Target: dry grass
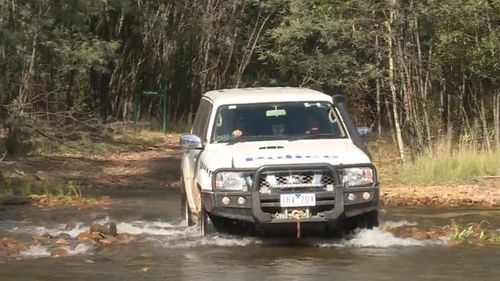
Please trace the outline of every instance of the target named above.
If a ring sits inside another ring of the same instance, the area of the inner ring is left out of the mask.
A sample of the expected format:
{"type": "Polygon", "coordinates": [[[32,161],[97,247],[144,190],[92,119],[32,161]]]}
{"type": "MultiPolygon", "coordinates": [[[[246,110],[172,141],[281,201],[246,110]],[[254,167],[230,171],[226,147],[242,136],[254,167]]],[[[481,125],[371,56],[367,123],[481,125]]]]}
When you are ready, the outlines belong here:
{"type": "Polygon", "coordinates": [[[438,142],[432,147],[417,155],[411,160],[404,164],[400,161],[396,146],[389,140],[385,138],[378,139],[368,144],[371,152],[372,152],[373,160],[378,170],[380,180],[383,186],[428,186],[471,183],[471,181],[479,178],[491,176],[495,177],[500,175],[500,149],[487,150],[482,148],[481,144],[473,142],[470,137],[466,136],[460,138],[459,144],[451,145],[444,139],[438,142]]]}
{"type": "Polygon", "coordinates": [[[417,156],[413,162],[402,165],[399,169],[399,178],[401,183],[409,185],[433,185],[452,184],[469,182],[477,178],[487,176],[500,176],[500,149],[490,150],[479,149],[473,146],[459,145],[458,147],[450,150],[440,149],[436,149],[433,151],[429,151],[417,156]]]}
{"type": "Polygon", "coordinates": [[[66,155],[70,154],[89,155],[99,155],[103,156],[128,151],[133,151],[146,147],[158,145],[159,143],[164,142],[167,135],[158,130],[152,128],[147,124],[139,124],[136,130],[131,124],[123,123],[113,123],[104,125],[95,125],[92,127],[62,135],[57,138],[60,142],[51,140],[38,136],[34,139],[31,154],[40,155],[66,155]]]}

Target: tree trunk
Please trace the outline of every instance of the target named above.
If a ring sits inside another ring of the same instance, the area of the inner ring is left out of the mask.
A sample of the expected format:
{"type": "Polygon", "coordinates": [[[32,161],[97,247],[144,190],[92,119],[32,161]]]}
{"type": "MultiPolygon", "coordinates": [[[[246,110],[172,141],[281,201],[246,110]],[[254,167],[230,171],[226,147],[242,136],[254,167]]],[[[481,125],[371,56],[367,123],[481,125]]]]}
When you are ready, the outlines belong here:
{"type": "Polygon", "coordinates": [[[392,98],[393,106],[393,111],[394,125],[396,132],[397,141],[400,157],[403,162],[407,161],[406,160],[404,151],[404,147],[401,129],[399,120],[398,105],[398,101],[395,83],[394,78],[394,70],[393,47],[393,41],[394,35],[392,29],[392,25],[394,21],[395,17],[395,10],[396,0],[390,0],[389,22],[387,25],[388,33],[387,31],[388,53],[389,75],[389,84],[392,98]]]}
{"type": "MultiPolygon", "coordinates": [[[[377,129],[378,135],[380,138],[382,129],[381,122],[381,100],[380,83],[380,79],[378,76],[376,79],[376,115],[377,129]]],[[[376,35],[375,38],[375,42],[377,57],[377,68],[379,67],[380,63],[380,59],[379,44],[378,35],[376,35]]]]}
{"type": "Polygon", "coordinates": [[[486,148],[491,151],[490,137],[489,135],[487,122],[486,117],[486,111],[484,101],[484,88],[482,82],[480,82],[480,96],[481,94],[480,101],[480,114],[479,114],[482,126],[483,135],[484,143],[486,144],[486,148]]]}
{"type": "Polygon", "coordinates": [[[497,89],[495,95],[493,104],[494,124],[495,139],[496,149],[500,149],[500,89],[497,89]]]}

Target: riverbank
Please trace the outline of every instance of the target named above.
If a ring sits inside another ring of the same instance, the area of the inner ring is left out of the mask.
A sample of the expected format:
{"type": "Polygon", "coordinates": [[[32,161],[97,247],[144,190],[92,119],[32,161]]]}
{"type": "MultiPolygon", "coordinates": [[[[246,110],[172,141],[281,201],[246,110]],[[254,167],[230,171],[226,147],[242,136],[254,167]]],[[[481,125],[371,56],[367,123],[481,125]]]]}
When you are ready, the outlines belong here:
{"type": "MultiPolygon", "coordinates": [[[[33,186],[53,186],[58,185],[63,187],[72,186],[67,190],[85,195],[88,191],[104,188],[145,188],[178,187],[180,174],[179,167],[181,152],[178,141],[179,134],[162,134],[158,132],[141,132],[135,133],[130,130],[113,132],[111,136],[94,141],[100,148],[112,145],[115,148],[93,153],[94,149],[90,149],[92,144],[85,144],[84,149],[50,153],[42,153],[34,156],[8,157],[0,162],[3,187],[2,192],[4,199],[0,199],[0,204],[12,204],[12,202],[36,202],[35,205],[46,201],[53,205],[58,202],[53,195],[51,201],[37,196],[31,198],[40,198],[44,200],[23,200],[22,196],[30,196],[30,190],[36,191],[35,195],[45,195],[43,190],[34,190],[33,186]],[[12,200],[12,195],[20,195],[17,200],[12,200]]],[[[380,195],[381,203],[387,206],[436,207],[450,207],[465,206],[485,208],[500,208],[500,177],[484,177],[470,182],[433,186],[418,186],[398,182],[397,173],[401,166],[397,159],[397,152],[391,150],[391,145],[378,140],[371,148],[375,164],[379,170],[381,187],[380,195]]],[[[75,202],[64,197],[69,203],[75,202]]]]}
{"type": "Polygon", "coordinates": [[[81,206],[105,203],[108,204],[110,200],[98,198],[94,200],[79,200],[79,198],[87,198],[86,194],[100,189],[111,188],[153,188],[177,186],[179,181],[179,165],[181,152],[178,143],[178,135],[149,131],[140,131],[135,132],[130,128],[117,128],[117,126],[110,126],[102,129],[103,133],[94,135],[91,139],[81,139],[61,145],[55,150],[47,150],[28,156],[7,157],[0,162],[0,205],[32,204],[37,205],[56,205],[75,202],[81,206]],[[41,200],[32,200],[32,198],[41,198],[41,200]]]}
{"type": "Polygon", "coordinates": [[[390,206],[428,207],[462,207],[495,208],[500,207],[500,177],[498,173],[500,166],[500,159],[496,159],[496,155],[500,155],[499,151],[490,152],[479,150],[475,153],[475,149],[468,147],[459,147],[454,151],[450,148],[436,147],[434,152],[430,152],[418,156],[404,164],[400,161],[398,152],[390,140],[382,138],[368,142],[374,163],[378,170],[380,186],[380,198],[383,205],[390,206]]]}
{"type": "Polygon", "coordinates": [[[480,184],[433,186],[415,186],[381,187],[381,200],[384,205],[389,206],[433,207],[438,207],[442,208],[449,207],[471,207],[496,208],[500,208],[500,179],[492,179],[480,184]]]}

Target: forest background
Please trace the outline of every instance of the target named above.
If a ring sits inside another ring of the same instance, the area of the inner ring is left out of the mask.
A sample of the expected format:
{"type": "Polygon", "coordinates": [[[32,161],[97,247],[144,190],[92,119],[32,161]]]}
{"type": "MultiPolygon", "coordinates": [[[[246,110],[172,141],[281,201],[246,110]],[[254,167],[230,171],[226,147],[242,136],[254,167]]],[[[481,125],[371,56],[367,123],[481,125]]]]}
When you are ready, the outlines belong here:
{"type": "Polygon", "coordinates": [[[245,0],[149,0],[0,0],[0,112],[2,148],[12,155],[23,152],[21,144],[38,135],[62,142],[71,138],[71,133],[94,124],[118,121],[130,122],[134,116],[134,101],[139,103],[137,117],[141,120],[160,120],[162,106],[157,97],[136,98],[140,92],[164,90],[168,97],[167,110],[170,130],[188,127],[203,93],[213,89],[264,86],[296,86],[313,88],[329,94],[342,93],[347,96],[357,124],[370,126],[375,133],[391,140],[402,163],[422,154],[451,154],[466,150],[499,157],[500,136],[500,1],[496,0],[245,0]]]}

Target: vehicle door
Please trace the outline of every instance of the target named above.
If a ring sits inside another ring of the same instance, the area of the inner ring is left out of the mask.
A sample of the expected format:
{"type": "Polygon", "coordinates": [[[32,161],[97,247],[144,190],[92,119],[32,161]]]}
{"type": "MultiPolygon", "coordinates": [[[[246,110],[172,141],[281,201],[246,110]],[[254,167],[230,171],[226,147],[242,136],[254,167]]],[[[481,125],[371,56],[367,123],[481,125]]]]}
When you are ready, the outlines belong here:
{"type": "Polygon", "coordinates": [[[199,137],[203,144],[203,148],[199,149],[190,149],[184,152],[181,162],[187,198],[192,211],[197,204],[195,197],[199,196],[195,181],[198,169],[199,169],[199,155],[203,152],[204,146],[207,141],[209,123],[213,105],[208,99],[202,99],[195,117],[192,128],[191,133],[199,137]]]}

